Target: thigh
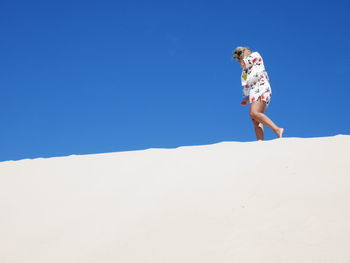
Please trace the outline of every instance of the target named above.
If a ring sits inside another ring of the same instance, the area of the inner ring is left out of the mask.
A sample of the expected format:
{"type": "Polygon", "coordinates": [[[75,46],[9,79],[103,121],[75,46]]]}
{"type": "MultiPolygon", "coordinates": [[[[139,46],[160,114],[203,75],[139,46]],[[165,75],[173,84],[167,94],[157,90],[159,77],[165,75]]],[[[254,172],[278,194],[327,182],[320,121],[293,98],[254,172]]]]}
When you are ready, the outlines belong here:
{"type": "Polygon", "coordinates": [[[260,99],[260,96],[258,100],[251,103],[250,106],[250,112],[254,112],[263,113],[265,111],[266,107],[266,102],[260,99]]]}

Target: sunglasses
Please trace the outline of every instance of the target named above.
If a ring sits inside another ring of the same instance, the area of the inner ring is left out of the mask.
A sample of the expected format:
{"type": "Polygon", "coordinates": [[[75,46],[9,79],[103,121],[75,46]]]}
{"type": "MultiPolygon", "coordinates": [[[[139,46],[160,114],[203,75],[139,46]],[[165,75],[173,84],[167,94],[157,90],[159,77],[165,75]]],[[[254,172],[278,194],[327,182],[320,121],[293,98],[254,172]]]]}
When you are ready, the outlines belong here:
{"type": "Polygon", "coordinates": [[[234,54],[234,58],[237,60],[239,60],[243,52],[244,51],[239,50],[241,51],[235,51],[234,54]]]}

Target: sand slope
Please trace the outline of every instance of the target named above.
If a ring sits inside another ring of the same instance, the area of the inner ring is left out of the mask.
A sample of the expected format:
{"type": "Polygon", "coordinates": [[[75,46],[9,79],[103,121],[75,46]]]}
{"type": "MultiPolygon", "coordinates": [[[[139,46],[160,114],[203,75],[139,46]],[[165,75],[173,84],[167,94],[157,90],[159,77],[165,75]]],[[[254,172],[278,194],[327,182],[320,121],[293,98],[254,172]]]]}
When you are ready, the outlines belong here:
{"type": "Polygon", "coordinates": [[[173,149],[153,149],[138,151],[4,162],[0,163],[0,263],[55,263],[84,262],[187,263],[230,263],[234,262],[299,263],[350,263],[350,136],[339,135],[334,137],[303,139],[299,138],[286,138],[263,142],[225,142],[212,145],[184,147],[173,149]]]}

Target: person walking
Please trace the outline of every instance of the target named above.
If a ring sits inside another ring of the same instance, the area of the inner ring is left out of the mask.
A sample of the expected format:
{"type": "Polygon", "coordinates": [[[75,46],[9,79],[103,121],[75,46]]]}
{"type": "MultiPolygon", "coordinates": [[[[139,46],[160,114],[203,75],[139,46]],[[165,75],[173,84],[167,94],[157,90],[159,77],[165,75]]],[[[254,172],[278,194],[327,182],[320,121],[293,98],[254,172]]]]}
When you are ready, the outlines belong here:
{"type": "Polygon", "coordinates": [[[248,47],[236,47],[233,53],[233,58],[238,61],[242,68],[241,81],[243,88],[243,99],[240,105],[245,106],[250,102],[250,111],[249,113],[252,119],[257,140],[264,140],[264,129],[263,125],[270,127],[274,132],[278,138],[282,138],[284,128],[279,127],[264,113],[268,106],[271,100],[272,92],[267,72],[266,72],[262,57],[258,52],[254,52],[248,47]]]}

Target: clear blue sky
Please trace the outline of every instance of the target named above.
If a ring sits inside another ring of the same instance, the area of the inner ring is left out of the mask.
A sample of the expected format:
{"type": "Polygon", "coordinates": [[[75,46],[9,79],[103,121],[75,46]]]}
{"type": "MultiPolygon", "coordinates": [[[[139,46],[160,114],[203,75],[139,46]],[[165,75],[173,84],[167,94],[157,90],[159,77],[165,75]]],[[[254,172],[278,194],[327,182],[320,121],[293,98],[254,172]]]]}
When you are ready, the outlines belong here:
{"type": "MultiPolygon", "coordinates": [[[[17,159],[85,154],[209,144],[224,141],[254,141],[255,137],[247,108],[241,106],[240,66],[230,58],[235,46],[248,46],[262,54],[271,82],[273,97],[267,113],[279,125],[286,128],[285,137],[316,137],[350,133],[349,113],[350,37],[349,1],[177,1],[73,1],[30,1],[2,0],[0,6],[0,65],[1,69],[0,124],[0,161],[17,159]]],[[[274,134],[267,128],[266,139],[275,139],[274,134]]]]}

